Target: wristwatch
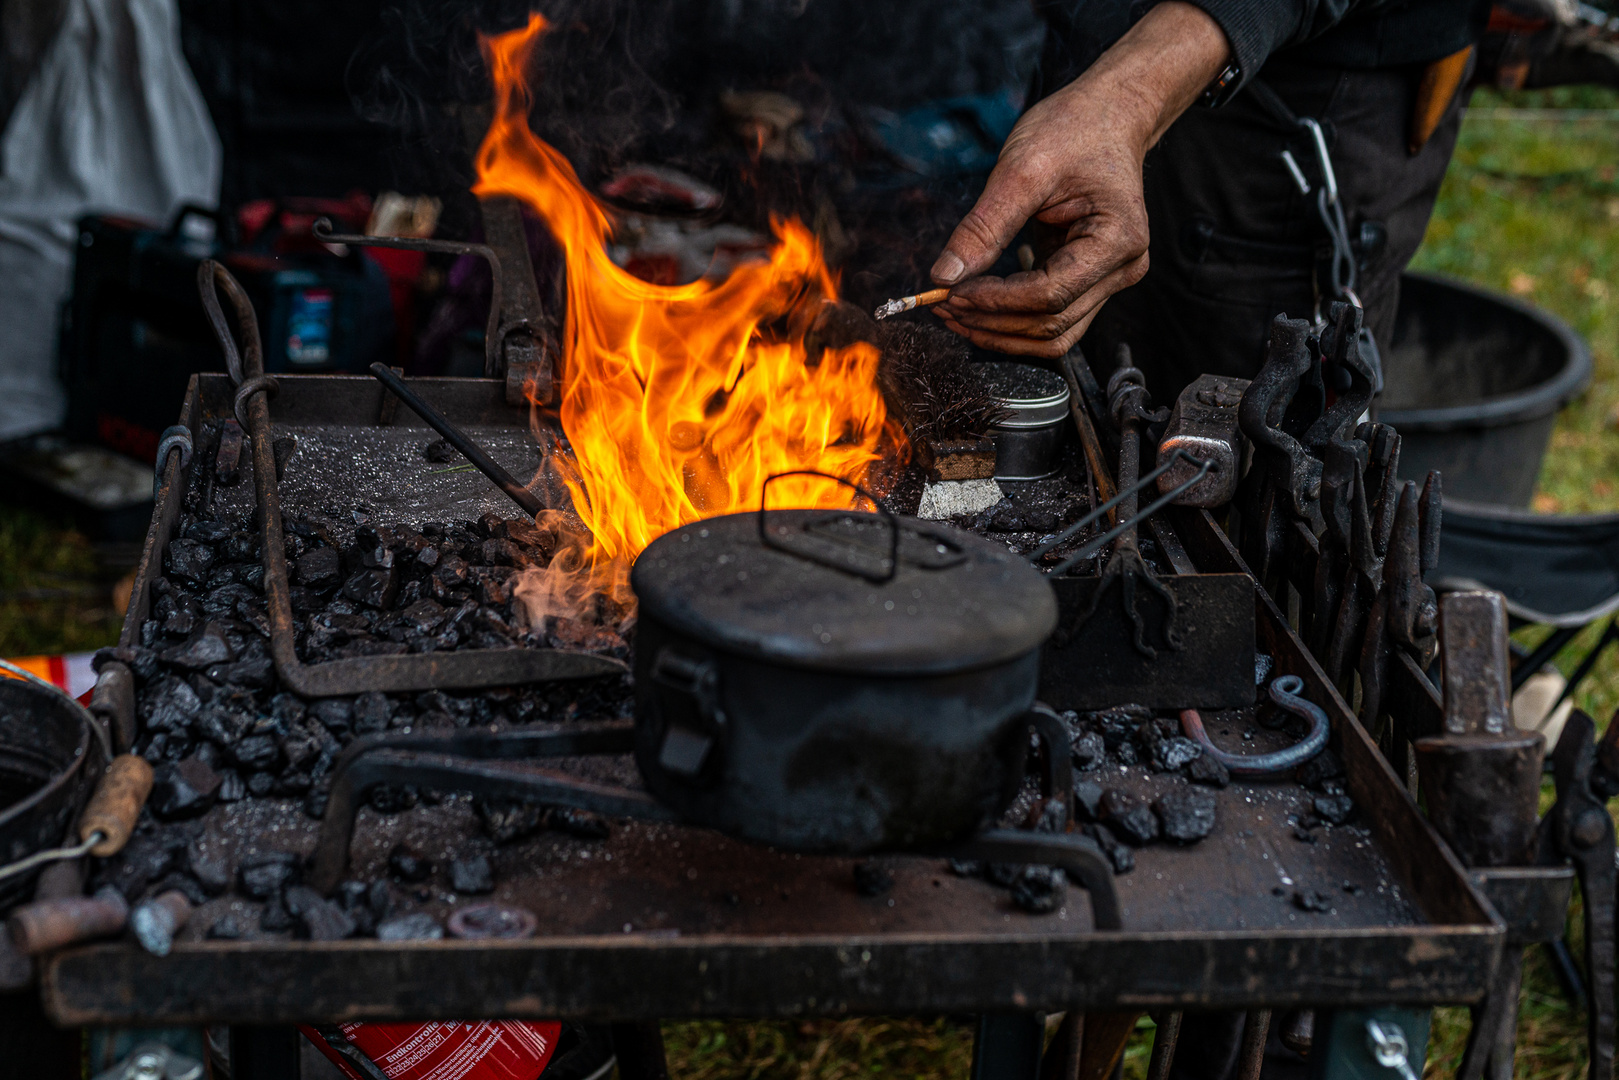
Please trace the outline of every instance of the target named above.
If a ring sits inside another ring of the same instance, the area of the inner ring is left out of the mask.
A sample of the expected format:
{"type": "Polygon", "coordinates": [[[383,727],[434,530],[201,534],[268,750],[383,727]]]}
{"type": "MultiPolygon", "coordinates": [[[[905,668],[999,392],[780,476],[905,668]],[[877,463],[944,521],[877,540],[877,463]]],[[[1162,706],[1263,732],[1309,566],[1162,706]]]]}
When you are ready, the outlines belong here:
{"type": "Polygon", "coordinates": [[[1234,58],[1227,64],[1205,89],[1199,100],[1200,104],[1212,108],[1226,104],[1241,86],[1241,67],[1234,58]]]}

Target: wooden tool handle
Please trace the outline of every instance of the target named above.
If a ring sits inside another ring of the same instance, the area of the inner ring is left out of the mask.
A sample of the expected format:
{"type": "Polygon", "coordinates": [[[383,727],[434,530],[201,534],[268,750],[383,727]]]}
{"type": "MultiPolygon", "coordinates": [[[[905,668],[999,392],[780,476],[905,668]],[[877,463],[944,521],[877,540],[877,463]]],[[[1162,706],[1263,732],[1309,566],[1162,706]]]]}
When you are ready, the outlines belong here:
{"type": "Polygon", "coordinates": [[[94,897],[77,897],[38,901],[19,907],[9,915],[8,925],[14,943],[19,951],[27,955],[36,955],[84,940],[119,933],[127,923],[129,909],[123,897],[114,890],[106,889],[94,897]]]}
{"type": "Polygon", "coordinates": [[[134,828],[140,811],[152,789],[154,777],[152,766],[140,756],[125,754],[115,758],[105,771],[81,818],[79,837],[81,841],[88,841],[94,832],[100,831],[105,838],[89,850],[91,855],[104,858],[117,853],[126,843],[134,828]]]}

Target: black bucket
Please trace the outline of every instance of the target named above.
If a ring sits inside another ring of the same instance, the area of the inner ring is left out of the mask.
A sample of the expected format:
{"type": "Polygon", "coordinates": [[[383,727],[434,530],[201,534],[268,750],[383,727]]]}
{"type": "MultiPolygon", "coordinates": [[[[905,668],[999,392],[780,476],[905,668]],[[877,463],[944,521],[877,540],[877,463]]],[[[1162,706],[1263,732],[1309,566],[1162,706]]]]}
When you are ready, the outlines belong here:
{"type": "MultiPolygon", "coordinates": [[[[41,850],[61,845],[86,796],[92,733],[84,712],[63,695],[10,677],[0,677],[0,864],[9,864],[41,850]]],[[[0,916],[31,897],[38,871],[0,880],[0,916]]]]}
{"type": "Polygon", "coordinates": [[[1378,400],[1378,420],[1394,425],[1402,437],[1400,476],[1419,480],[1434,468],[1442,473],[1445,496],[1467,501],[1522,507],[1529,505],[1558,410],[1584,390],[1593,375],[1588,345],[1562,320],[1516,299],[1454,280],[1410,272],[1403,277],[1394,341],[1384,351],[1385,390],[1378,400]]]}

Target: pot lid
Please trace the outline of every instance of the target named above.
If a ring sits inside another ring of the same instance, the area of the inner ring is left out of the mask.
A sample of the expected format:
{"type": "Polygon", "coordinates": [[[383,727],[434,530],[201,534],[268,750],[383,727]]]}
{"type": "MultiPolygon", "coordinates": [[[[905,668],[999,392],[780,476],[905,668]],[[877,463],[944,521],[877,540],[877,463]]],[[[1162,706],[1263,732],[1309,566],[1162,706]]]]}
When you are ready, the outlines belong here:
{"type": "Polygon", "coordinates": [[[852,511],[772,510],[766,516],[763,540],[758,513],[734,514],[693,523],[660,537],[645,549],[632,568],[631,581],[643,614],[720,650],[803,668],[865,674],[943,674],[1009,661],[1038,648],[1056,627],[1056,600],[1043,575],[1002,545],[935,522],[852,511]],[[898,528],[897,567],[889,574],[894,527],[898,528]]]}

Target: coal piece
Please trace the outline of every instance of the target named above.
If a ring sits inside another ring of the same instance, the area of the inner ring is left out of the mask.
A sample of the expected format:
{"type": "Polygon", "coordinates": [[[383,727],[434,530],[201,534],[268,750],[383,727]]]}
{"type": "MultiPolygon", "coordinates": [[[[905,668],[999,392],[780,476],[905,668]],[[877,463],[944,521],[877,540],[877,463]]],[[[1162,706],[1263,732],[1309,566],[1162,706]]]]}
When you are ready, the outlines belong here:
{"type": "Polygon", "coordinates": [[[453,860],[450,869],[452,887],[455,892],[470,895],[480,895],[490,893],[494,890],[494,877],[492,864],[486,855],[478,855],[467,859],[453,860]]]}
{"type": "Polygon", "coordinates": [[[1301,911],[1322,913],[1330,911],[1332,904],[1331,898],[1320,892],[1312,890],[1297,890],[1292,895],[1292,903],[1301,911]]]}
{"type": "Polygon", "coordinates": [[[204,762],[195,757],[189,757],[177,762],[160,766],[155,772],[154,781],[148,803],[154,815],[163,821],[199,816],[215,803],[221,783],[221,776],[204,762]]]}
{"type": "Polygon", "coordinates": [[[1320,753],[1295,769],[1295,780],[1303,786],[1320,791],[1325,783],[1343,776],[1344,772],[1340,761],[1330,749],[1323,749],[1320,753]]]}
{"type": "Polygon", "coordinates": [[[1035,832],[1056,833],[1065,832],[1068,821],[1067,807],[1063,800],[1053,797],[1043,800],[1038,806],[1038,812],[1033,815],[1032,827],[1035,832]]]}
{"type": "Polygon", "coordinates": [[[1141,723],[1151,718],[1150,710],[1138,705],[1126,705],[1084,714],[1080,719],[1087,727],[1102,734],[1108,751],[1117,751],[1120,746],[1130,741],[1141,723]]]}
{"type": "Polygon", "coordinates": [[[339,906],[324,899],[312,889],[304,886],[292,886],[285,891],[284,902],[287,910],[298,922],[301,937],[317,941],[341,940],[354,934],[356,927],[355,920],[339,906]]]}
{"type": "Polygon", "coordinates": [[[225,940],[237,940],[243,937],[245,932],[235,915],[230,913],[226,913],[218,918],[210,927],[207,933],[208,939],[225,940]]]}
{"type": "Polygon", "coordinates": [[[215,896],[222,894],[230,887],[231,877],[228,862],[222,854],[204,849],[194,840],[186,849],[186,869],[208,895],[215,896]]]}
{"type": "Polygon", "coordinates": [[[432,875],[433,865],[430,861],[399,845],[392,850],[388,858],[389,874],[397,881],[413,884],[424,882],[432,875]]]}
{"type": "Polygon", "coordinates": [[[280,747],[275,736],[267,734],[245,736],[230,746],[230,754],[233,761],[242,768],[250,771],[271,769],[280,758],[280,747]]]}
{"type": "Polygon", "coordinates": [[[176,852],[168,848],[157,836],[137,832],[120,852],[111,859],[102,873],[102,879],[115,888],[129,901],[134,902],[144,893],[149,883],[167,874],[176,863],[176,852]]]}
{"type": "Polygon", "coordinates": [[[1134,869],[1135,859],[1132,849],[1121,842],[1112,830],[1105,824],[1097,823],[1084,826],[1083,832],[1096,842],[1113,866],[1115,874],[1124,874],[1134,869]]]}
{"type": "Polygon", "coordinates": [[[874,862],[865,861],[854,864],[853,875],[856,890],[861,896],[872,898],[880,896],[891,890],[894,884],[894,878],[885,868],[874,862]]]}
{"type": "Polygon", "coordinates": [[[295,853],[280,851],[270,851],[246,857],[241,861],[238,872],[238,887],[243,895],[256,900],[266,900],[281,893],[288,885],[295,884],[300,876],[301,860],[295,853]]]}
{"type": "Polygon", "coordinates": [[[324,591],[338,585],[341,574],[341,559],[338,551],[328,547],[318,547],[309,550],[298,559],[295,565],[294,580],[300,585],[319,591],[324,591]]]}
{"type": "Polygon", "coordinates": [[[1103,738],[1099,733],[1092,732],[1083,735],[1073,742],[1071,751],[1074,762],[1082,770],[1091,770],[1104,762],[1106,757],[1106,746],[1103,738]]]}
{"type": "Polygon", "coordinates": [[[1225,788],[1230,782],[1230,773],[1221,762],[1204,753],[1187,765],[1186,770],[1187,778],[1194,783],[1221,789],[1225,788]]]}
{"type": "Polygon", "coordinates": [[[957,877],[970,878],[982,877],[985,872],[985,864],[978,860],[950,859],[947,864],[950,872],[957,877]]]}
{"type": "Polygon", "coordinates": [[[159,732],[177,732],[185,729],[191,719],[197,715],[203,704],[194,689],[186,681],[168,675],[142,695],[142,712],[148,730],[159,732]]]}
{"type": "Polygon", "coordinates": [[[1122,839],[1136,846],[1141,846],[1150,843],[1157,838],[1159,827],[1158,819],[1149,806],[1140,803],[1124,791],[1117,789],[1105,790],[1099,802],[1099,817],[1122,839]]]}
{"type": "Polygon", "coordinates": [[[196,540],[180,539],[170,542],[166,547],[164,557],[165,573],[172,578],[177,578],[199,585],[203,583],[216,558],[213,547],[196,540]]]}
{"type": "Polygon", "coordinates": [[[1318,796],[1313,800],[1312,808],[1318,817],[1333,825],[1341,825],[1347,822],[1354,812],[1354,803],[1349,795],[1336,795],[1334,796],[1318,796]]]}
{"type": "Polygon", "coordinates": [[[1061,869],[1044,866],[1030,865],[1024,868],[1012,885],[1011,892],[1013,903],[1021,910],[1035,914],[1046,914],[1056,910],[1063,900],[1065,891],[1065,876],[1061,869]]]}
{"type": "Polygon", "coordinates": [[[350,733],[352,721],[352,703],[346,699],[340,698],[329,698],[316,701],[308,710],[331,734],[340,738],[350,733]]]}
{"type": "Polygon", "coordinates": [[[393,814],[414,808],[419,802],[419,793],[414,785],[375,785],[370,794],[369,803],[373,809],[382,814],[393,814]]]}
{"type": "Polygon", "coordinates": [[[210,621],[203,629],[181,645],[163,652],[161,656],[163,662],[172,666],[194,671],[232,660],[234,654],[219,623],[210,621]]]}
{"type": "Polygon", "coordinates": [[[1216,822],[1216,802],[1213,794],[1203,789],[1189,786],[1175,788],[1159,796],[1151,806],[1159,818],[1161,835],[1166,839],[1183,844],[1193,843],[1209,835],[1216,822]]]}
{"type": "Polygon", "coordinates": [[[381,609],[391,607],[398,588],[398,569],[390,565],[386,568],[364,568],[355,572],[343,585],[342,595],[358,603],[381,609]]]}
{"type": "Polygon", "coordinates": [[[1185,736],[1177,735],[1172,737],[1154,740],[1151,750],[1151,765],[1154,770],[1162,772],[1172,772],[1187,766],[1202,756],[1201,746],[1185,736]]]}
{"type": "Polygon", "coordinates": [[[386,696],[378,692],[370,692],[356,697],[352,708],[353,728],[356,734],[369,734],[387,730],[392,713],[392,706],[386,696]]]}
{"type": "Polygon", "coordinates": [[[988,882],[1004,888],[1010,888],[1022,872],[1024,864],[991,862],[986,864],[984,876],[988,882]]]}
{"type": "Polygon", "coordinates": [[[274,933],[292,930],[297,926],[297,922],[287,909],[282,898],[279,894],[267,901],[260,915],[260,929],[269,933],[274,933]]]}
{"type": "Polygon", "coordinates": [[[1098,820],[1100,802],[1103,792],[1101,785],[1093,781],[1083,780],[1075,782],[1073,789],[1075,816],[1077,820],[1092,821],[1098,820]]]}
{"type": "Polygon", "coordinates": [[[219,543],[230,537],[233,531],[227,522],[206,519],[193,522],[183,530],[182,536],[187,541],[192,541],[211,546],[219,543]]]}

